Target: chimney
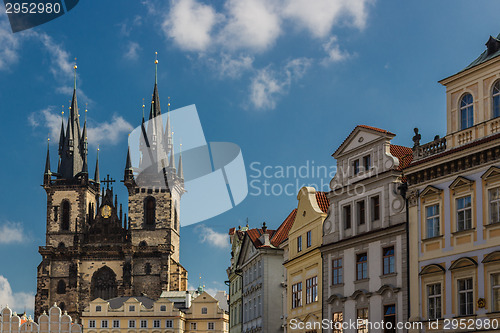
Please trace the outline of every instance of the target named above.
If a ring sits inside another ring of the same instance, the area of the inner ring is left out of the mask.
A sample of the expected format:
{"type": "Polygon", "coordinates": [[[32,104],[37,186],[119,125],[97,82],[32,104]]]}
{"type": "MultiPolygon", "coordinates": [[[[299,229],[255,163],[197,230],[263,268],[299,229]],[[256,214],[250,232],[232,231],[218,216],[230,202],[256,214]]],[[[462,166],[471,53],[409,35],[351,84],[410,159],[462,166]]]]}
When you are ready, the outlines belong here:
{"type": "Polygon", "coordinates": [[[260,242],[265,246],[271,246],[269,235],[267,232],[267,227],[265,222],[263,222],[263,224],[262,229],[263,233],[259,238],[260,242]]]}
{"type": "Polygon", "coordinates": [[[191,295],[189,291],[186,291],[185,302],[185,306],[188,310],[191,306],[191,295]]]}

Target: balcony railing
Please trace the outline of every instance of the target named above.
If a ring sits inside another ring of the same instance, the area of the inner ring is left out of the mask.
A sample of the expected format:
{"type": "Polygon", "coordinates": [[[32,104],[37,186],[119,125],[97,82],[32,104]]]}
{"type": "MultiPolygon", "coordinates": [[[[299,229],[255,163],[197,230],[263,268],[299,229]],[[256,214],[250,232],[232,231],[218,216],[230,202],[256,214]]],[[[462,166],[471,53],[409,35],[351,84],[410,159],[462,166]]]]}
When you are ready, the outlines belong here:
{"type": "Polygon", "coordinates": [[[423,145],[415,146],[413,149],[413,161],[417,160],[422,159],[435,154],[445,151],[447,146],[446,139],[446,138],[442,137],[444,138],[437,138],[433,141],[430,142],[423,145]]]}

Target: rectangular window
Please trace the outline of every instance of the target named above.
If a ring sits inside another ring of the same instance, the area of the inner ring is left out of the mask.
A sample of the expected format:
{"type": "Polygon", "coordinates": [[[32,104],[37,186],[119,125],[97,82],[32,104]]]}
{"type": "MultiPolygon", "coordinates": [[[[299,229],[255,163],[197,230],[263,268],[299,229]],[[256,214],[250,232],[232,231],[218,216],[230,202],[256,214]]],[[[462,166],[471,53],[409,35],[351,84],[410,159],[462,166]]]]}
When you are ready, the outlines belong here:
{"type": "Polygon", "coordinates": [[[118,320],[113,320],[113,328],[119,328],[120,326],[120,321],[118,320]]]}
{"type": "Polygon", "coordinates": [[[307,234],[307,246],[308,248],[312,246],[312,236],[311,231],[308,231],[307,234]]]}
{"type": "Polygon", "coordinates": [[[209,322],[208,325],[208,330],[213,330],[215,329],[215,325],[214,322],[209,322]]]}
{"type": "Polygon", "coordinates": [[[298,283],[293,285],[292,288],[292,308],[296,308],[302,306],[302,283],[300,282],[298,283]]]}
{"type": "Polygon", "coordinates": [[[191,323],[190,325],[190,329],[193,330],[197,330],[197,323],[191,323]]]}
{"type": "Polygon", "coordinates": [[[302,250],[302,237],[300,236],[298,236],[297,241],[297,252],[303,251],[302,250]]]}
{"type": "Polygon", "coordinates": [[[102,320],[101,323],[101,328],[108,328],[108,320],[102,320]]]}
{"type": "Polygon", "coordinates": [[[142,328],[146,328],[148,327],[147,322],[147,320],[141,320],[140,323],[140,327],[142,328]]]}
{"type": "Polygon", "coordinates": [[[135,311],[135,306],[134,305],[130,305],[129,307],[129,311],[132,311],[130,312],[135,311]]]}
{"type": "Polygon", "coordinates": [[[360,308],[362,309],[357,309],[357,324],[358,322],[357,329],[357,333],[368,333],[368,308],[360,308]]]}
{"type": "Polygon", "coordinates": [[[491,277],[492,300],[492,311],[500,311],[500,274],[493,274],[491,277]]]}
{"type": "Polygon", "coordinates": [[[496,188],[489,190],[489,210],[490,219],[489,223],[491,224],[500,222],[500,188],[496,188]]]}
{"type": "Polygon", "coordinates": [[[171,320],[166,320],[166,328],[173,328],[173,321],[171,320]]]}
{"type": "Polygon", "coordinates": [[[371,169],[371,156],[369,155],[367,155],[363,157],[363,162],[364,170],[367,171],[371,169]]]}
{"type": "Polygon", "coordinates": [[[306,280],[306,304],[309,304],[317,301],[318,300],[317,287],[317,276],[316,276],[306,280]]]}
{"type": "Polygon", "coordinates": [[[160,328],[160,320],[153,320],[153,327],[156,328],[160,328]]]}
{"type": "Polygon", "coordinates": [[[379,196],[373,196],[375,197],[371,197],[370,202],[371,200],[371,220],[372,222],[377,221],[380,219],[380,203],[379,196]]]}
{"type": "Polygon", "coordinates": [[[343,207],[343,212],[344,228],[345,230],[351,228],[351,206],[349,205],[347,205],[343,207]]]}
{"type": "Polygon", "coordinates": [[[384,275],[391,274],[395,272],[395,266],[394,268],[395,263],[394,252],[394,247],[392,246],[393,247],[384,248],[383,251],[383,273],[384,275]]]}
{"type": "Polygon", "coordinates": [[[471,195],[466,197],[460,198],[456,200],[457,210],[457,231],[467,230],[472,228],[472,214],[471,199],[471,195]]]}
{"type": "Polygon", "coordinates": [[[427,286],[427,297],[428,319],[433,320],[441,318],[441,286],[440,282],[435,284],[431,284],[427,286]]]}
{"type": "Polygon", "coordinates": [[[89,328],[95,328],[96,326],[96,321],[94,320],[89,320],[89,328]]]}
{"type": "Polygon", "coordinates": [[[384,308],[384,322],[386,323],[384,332],[387,333],[395,333],[396,331],[396,308],[394,304],[390,304],[392,305],[385,305],[384,308]]]}
{"type": "Polygon", "coordinates": [[[208,309],[206,307],[202,307],[201,312],[203,314],[207,314],[208,313],[208,309]]]}
{"type": "Polygon", "coordinates": [[[439,216],[439,204],[438,204],[426,207],[426,222],[427,234],[427,238],[431,238],[436,237],[440,235],[439,216]]]}
{"type": "Polygon", "coordinates": [[[367,271],[367,253],[361,253],[363,254],[358,254],[356,258],[356,272],[357,280],[360,280],[368,278],[367,271]]]}
{"type": "Polygon", "coordinates": [[[129,320],[129,328],[135,328],[135,322],[136,324],[135,320],[129,320]]]}
{"type": "Polygon", "coordinates": [[[354,175],[357,175],[359,172],[359,166],[360,164],[358,159],[354,161],[353,162],[353,169],[354,175]]]}
{"type": "Polygon", "coordinates": [[[357,205],[357,217],[358,225],[364,225],[365,223],[365,203],[364,201],[360,201],[356,203],[357,205]]]}
{"type": "Polygon", "coordinates": [[[474,312],[473,307],[474,309],[473,290],[473,278],[467,278],[465,279],[461,279],[457,281],[458,287],[458,299],[459,315],[463,316],[466,315],[472,315],[474,312]]]}
{"type": "Polygon", "coordinates": [[[343,313],[341,312],[334,312],[332,318],[333,316],[333,333],[342,333],[343,331],[343,326],[342,328],[343,322],[343,313]]]}
{"type": "Polygon", "coordinates": [[[343,282],[343,275],[342,258],[338,259],[334,259],[332,262],[332,283],[333,285],[342,284],[343,282]]]}

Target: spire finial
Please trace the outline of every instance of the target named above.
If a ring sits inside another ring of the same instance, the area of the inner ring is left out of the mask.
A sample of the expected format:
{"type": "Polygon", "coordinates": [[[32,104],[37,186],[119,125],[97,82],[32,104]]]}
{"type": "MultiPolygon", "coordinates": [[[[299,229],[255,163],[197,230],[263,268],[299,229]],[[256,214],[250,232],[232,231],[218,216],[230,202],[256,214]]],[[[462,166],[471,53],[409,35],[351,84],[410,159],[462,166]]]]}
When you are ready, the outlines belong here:
{"type": "Polygon", "coordinates": [[[76,62],[77,58],[75,57],[74,72],[74,88],[76,91],[76,72],[77,66],[76,62]]]}
{"type": "Polygon", "coordinates": [[[144,121],[144,110],[145,106],[144,102],[144,98],[142,98],[142,103],[143,101],[142,106],[142,115],[144,121]]]}
{"type": "Polygon", "coordinates": [[[169,112],[170,110],[170,97],[168,97],[167,111],[169,112]]]}
{"type": "Polygon", "coordinates": [[[155,52],[155,86],[157,83],[157,69],[158,65],[157,67],[158,63],[158,54],[159,53],[155,52]]]}
{"type": "Polygon", "coordinates": [[[85,103],[86,107],[85,108],[85,123],[87,120],[87,110],[88,112],[87,107],[88,103],[85,103]]]}

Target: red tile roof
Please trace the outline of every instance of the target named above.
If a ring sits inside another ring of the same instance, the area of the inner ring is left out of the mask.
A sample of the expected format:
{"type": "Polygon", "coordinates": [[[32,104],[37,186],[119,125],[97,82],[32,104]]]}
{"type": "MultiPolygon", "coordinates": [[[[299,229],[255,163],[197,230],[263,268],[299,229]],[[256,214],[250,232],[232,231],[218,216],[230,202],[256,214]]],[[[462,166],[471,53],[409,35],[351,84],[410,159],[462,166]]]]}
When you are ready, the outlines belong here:
{"type": "Polygon", "coordinates": [[[292,227],[296,217],[297,209],[294,209],[288,216],[280,226],[272,237],[271,242],[275,247],[278,247],[282,242],[288,238],[288,234],[291,228],[292,227]]]}
{"type": "Polygon", "coordinates": [[[332,156],[335,155],[344,144],[351,135],[355,132],[357,128],[362,128],[372,130],[380,133],[387,134],[391,135],[396,136],[396,134],[386,130],[374,127],[365,125],[357,125],[351,132],[344,140],[339,146],[336,150],[332,155],[332,156]]]}
{"type": "MultiPolygon", "coordinates": [[[[270,247],[262,244],[259,238],[263,234],[263,230],[260,228],[258,229],[249,229],[247,232],[248,235],[256,248],[270,247]]],[[[266,229],[266,233],[269,234],[269,235],[270,240],[275,232],[275,230],[266,229]]]]}
{"type": "Polygon", "coordinates": [[[233,235],[235,233],[235,229],[237,228],[234,227],[232,228],[230,228],[229,231],[229,235],[233,235]]]}
{"type": "Polygon", "coordinates": [[[391,144],[390,147],[390,152],[391,154],[399,159],[399,165],[397,169],[398,170],[402,170],[410,165],[413,159],[413,152],[412,148],[396,145],[391,144]]]}
{"type": "Polygon", "coordinates": [[[321,210],[325,213],[328,211],[329,205],[329,201],[326,195],[326,192],[316,192],[316,200],[321,210]]]}

